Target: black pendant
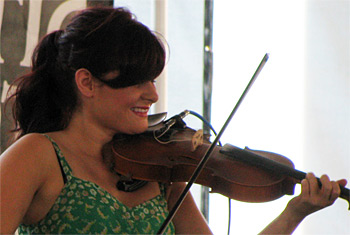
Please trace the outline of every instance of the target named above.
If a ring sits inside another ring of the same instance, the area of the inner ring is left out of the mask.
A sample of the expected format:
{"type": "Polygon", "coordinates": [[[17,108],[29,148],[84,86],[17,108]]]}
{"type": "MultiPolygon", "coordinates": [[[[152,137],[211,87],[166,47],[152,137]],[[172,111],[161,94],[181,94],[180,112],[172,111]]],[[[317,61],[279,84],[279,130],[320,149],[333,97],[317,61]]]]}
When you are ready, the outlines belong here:
{"type": "Polygon", "coordinates": [[[116,185],[117,189],[121,191],[128,192],[133,192],[141,188],[147,184],[149,182],[147,181],[133,179],[129,177],[125,176],[121,176],[119,180],[116,185]]]}

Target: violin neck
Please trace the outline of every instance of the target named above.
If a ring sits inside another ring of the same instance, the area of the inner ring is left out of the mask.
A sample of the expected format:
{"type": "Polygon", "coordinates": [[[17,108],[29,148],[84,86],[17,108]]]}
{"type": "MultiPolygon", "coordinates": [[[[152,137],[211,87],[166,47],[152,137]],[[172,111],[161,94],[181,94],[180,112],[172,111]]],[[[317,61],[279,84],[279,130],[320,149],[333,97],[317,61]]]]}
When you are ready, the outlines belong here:
{"type": "MultiPolygon", "coordinates": [[[[306,173],[295,169],[289,166],[273,160],[260,155],[254,152],[254,150],[247,150],[239,148],[229,144],[225,144],[221,149],[220,152],[225,155],[234,159],[256,167],[262,168],[271,172],[275,174],[288,176],[298,180],[298,184],[306,177],[306,173]]],[[[349,211],[350,209],[350,190],[341,185],[340,186],[341,193],[339,197],[345,199],[349,204],[349,211]]],[[[319,186],[322,186],[321,182],[319,178],[317,178],[319,186]]],[[[255,151],[258,152],[260,151],[255,151]]]]}

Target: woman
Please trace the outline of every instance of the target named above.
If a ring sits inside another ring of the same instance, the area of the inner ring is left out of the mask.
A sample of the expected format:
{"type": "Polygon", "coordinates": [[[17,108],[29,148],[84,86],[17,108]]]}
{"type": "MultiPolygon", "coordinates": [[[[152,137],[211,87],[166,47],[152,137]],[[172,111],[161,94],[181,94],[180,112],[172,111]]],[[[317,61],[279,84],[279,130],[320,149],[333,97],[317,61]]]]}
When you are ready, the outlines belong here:
{"type": "MultiPolygon", "coordinates": [[[[17,89],[14,95],[13,115],[16,125],[17,139],[14,144],[5,151],[1,158],[1,233],[13,233],[19,226],[19,233],[64,233],[68,234],[87,233],[121,233],[130,234],[143,233],[147,234],[156,233],[184,187],[184,183],[174,183],[170,186],[155,182],[150,182],[134,192],[127,192],[117,189],[116,184],[121,176],[111,172],[101,153],[102,147],[111,140],[116,133],[133,134],[144,132],[148,127],[147,114],[151,105],[157,101],[158,96],[153,82],[163,69],[165,62],[165,51],[159,39],[146,27],[134,19],[131,13],[124,9],[98,8],[91,8],[83,11],[74,17],[65,30],[61,30],[48,34],[39,44],[33,54],[31,73],[17,79],[17,89]]],[[[262,232],[291,233],[306,215],[332,204],[339,195],[339,184],[330,181],[326,176],[321,177],[323,186],[320,190],[313,174],[309,174],[302,184],[302,194],[291,201],[283,213],[262,232]]],[[[211,234],[210,229],[189,194],[166,231],[166,233],[184,233],[211,234]]]]}

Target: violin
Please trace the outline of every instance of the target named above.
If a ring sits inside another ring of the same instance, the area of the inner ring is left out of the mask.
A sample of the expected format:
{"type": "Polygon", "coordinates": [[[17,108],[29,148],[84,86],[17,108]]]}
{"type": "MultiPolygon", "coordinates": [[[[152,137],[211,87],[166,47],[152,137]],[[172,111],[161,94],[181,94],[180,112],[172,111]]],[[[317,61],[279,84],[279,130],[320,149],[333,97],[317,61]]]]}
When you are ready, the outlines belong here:
{"type": "MultiPolygon", "coordinates": [[[[141,134],[133,135],[116,135],[103,149],[103,156],[112,162],[113,170],[131,180],[154,181],[166,183],[177,182],[189,182],[194,171],[211,144],[209,140],[209,135],[204,135],[202,131],[196,131],[190,128],[181,120],[168,119],[171,121],[163,122],[141,134]],[[167,123],[172,122],[171,128],[167,123]]],[[[195,183],[212,188],[212,192],[219,193],[232,199],[247,202],[265,202],[277,199],[285,195],[293,195],[295,185],[305,178],[306,173],[296,170],[291,160],[279,154],[265,151],[253,150],[248,148],[242,149],[229,144],[222,146],[215,145],[213,152],[196,179],[195,183]]],[[[341,197],[350,203],[350,190],[341,185],[341,197]]]]}
{"type": "MultiPolygon", "coordinates": [[[[209,142],[209,136],[200,131],[196,131],[186,126],[182,119],[186,115],[186,111],[182,113],[159,125],[139,135],[115,135],[111,142],[105,145],[102,151],[104,159],[111,169],[119,174],[128,181],[132,182],[136,181],[142,188],[143,182],[154,181],[167,183],[176,182],[188,182],[185,188],[157,233],[162,235],[172,219],[186,196],[194,182],[211,188],[213,192],[220,193],[230,198],[247,202],[264,202],[273,200],[285,195],[293,195],[295,184],[306,178],[306,173],[294,169],[294,163],[287,158],[276,153],[247,149],[241,149],[229,144],[222,147],[218,144],[220,138],[259,74],[269,58],[270,54],[266,53],[228,118],[213,142],[209,142]]],[[[340,197],[348,201],[350,210],[350,190],[340,185],[341,192],[340,197]]],[[[211,127],[210,123],[200,117],[205,124],[211,127]]],[[[320,186],[320,179],[317,179],[320,186]]]]}

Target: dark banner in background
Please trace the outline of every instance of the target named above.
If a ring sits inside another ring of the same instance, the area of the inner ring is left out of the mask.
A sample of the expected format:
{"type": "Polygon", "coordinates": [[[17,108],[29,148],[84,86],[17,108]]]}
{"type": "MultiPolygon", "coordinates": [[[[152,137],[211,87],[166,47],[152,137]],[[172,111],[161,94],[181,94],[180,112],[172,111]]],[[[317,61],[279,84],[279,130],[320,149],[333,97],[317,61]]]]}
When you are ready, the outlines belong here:
{"type": "Polygon", "coordinates": [[[1,31],[0,52],[0,65],[1,81],[0,85],[1,103],[1,137],[1,146],[0,153],[6,149],[12,136],[9,132],[13,126],[11,119],[10,108],[5,115],[4,104],[9,87],[13,80],[22,75],[29,69],[31,62],[31,56],[34,48],[38,42],[43,36],[52,31],[64,27],[75,12],[89,6],[103,5],[104,6],[113,6],[113,0],[101,0],[97,1],[81,0],[52,0],[6,0],[0,2],[0,27],[1,31]]]}

